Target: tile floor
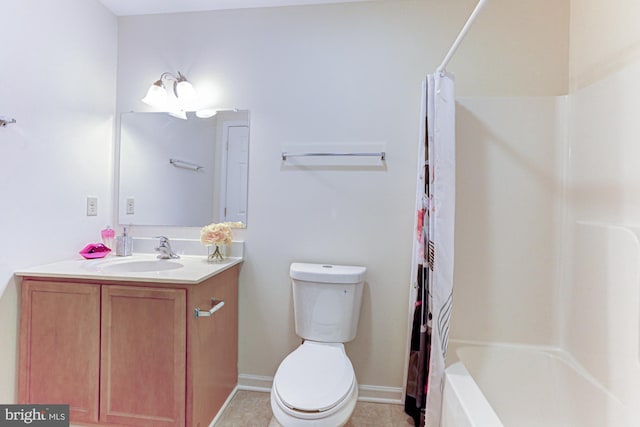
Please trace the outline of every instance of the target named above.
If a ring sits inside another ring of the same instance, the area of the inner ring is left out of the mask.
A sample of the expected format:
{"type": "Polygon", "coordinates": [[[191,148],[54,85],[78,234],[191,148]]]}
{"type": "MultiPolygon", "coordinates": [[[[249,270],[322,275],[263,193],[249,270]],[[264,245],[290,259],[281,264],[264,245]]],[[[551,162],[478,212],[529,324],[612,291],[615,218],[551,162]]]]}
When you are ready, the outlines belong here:
{"type": "MultiPolygon", "coordinates": [[[[277,427],[280,425],[272,417],[269,393],[239,390],[235,395],[214,427],[277,427]]],[[[414,425],[412,419],[404,413],[403,406],[399,405],[362,402],[358,402],[351,418],[345,427],[410,427],[414,425]]]]}

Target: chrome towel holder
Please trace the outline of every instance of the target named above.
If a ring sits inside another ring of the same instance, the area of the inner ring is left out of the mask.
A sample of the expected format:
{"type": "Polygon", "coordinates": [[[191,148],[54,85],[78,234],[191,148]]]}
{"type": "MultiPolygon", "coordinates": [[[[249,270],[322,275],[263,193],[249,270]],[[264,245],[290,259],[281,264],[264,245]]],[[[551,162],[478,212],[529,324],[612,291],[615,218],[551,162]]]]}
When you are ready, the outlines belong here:
{"type": "Polygon", "coordinates": [[[6,124],[11,124],[16,123],[16,119],[0,115],[0,127],[5,127],[8,125],[6,124]]]}
{"type": "Polygon", "coordinates": [[[194,309],[194,317],[197,319],[201,317],[209,317],[211,316],[225,305],[224,301],[218,300],[215,298],[211,298],[211,299],[213,306],[211,309],[207,310],[202,310],[198,307],[194,309]]]}
{"type": "Polygon", "coordinates": [[[193,163],[177,159],[175,159],[171,158],[170,160],[169,158],[169,163],[178,168],[186,169],[194,171],[199,171],[203,169],[204,169],[204,167],[200,165],[193,163]]]}
{"type": "Polygon", "coordinates": [[[383,152],[320,152],[298,153],[293,154],[286,152],[282,152],[282,161],[285,161],[289,158],[294,157],[311,157],[316,156],[331,157],[335,156],[348,157],[380,157],[381,162],[386,160],[386,152],[382,151],[383,152]]]}

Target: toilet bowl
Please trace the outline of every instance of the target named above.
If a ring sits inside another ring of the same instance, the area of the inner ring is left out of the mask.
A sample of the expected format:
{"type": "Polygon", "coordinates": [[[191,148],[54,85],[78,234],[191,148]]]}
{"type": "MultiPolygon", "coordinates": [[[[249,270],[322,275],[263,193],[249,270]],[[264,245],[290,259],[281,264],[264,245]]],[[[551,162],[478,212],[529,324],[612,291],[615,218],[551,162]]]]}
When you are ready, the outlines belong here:
{"type": "Polygon", "coordinates": [[[293,287],[296,334],[306,340],[283,360],[276,371],[271,392],[271,408],[276,419],[283,427],[338,427],[346,424],[354,410],[358,396],[358,386],[353,367],[345,351],[343,342],[354,340],[357,327],[366,267],[293,263],[290,272],[293,287]]]}
{"type": "Polygon", "coordinates": [[[341,343],[320,343],[306,340],[301,346],[287,356],[280,365],[274,378],[271,396],[271,406],[277,420],[285,427],[321,426],[336,427],[346,424],[352,413],[358,397],[358,386],[352,365],[341,343]]]}

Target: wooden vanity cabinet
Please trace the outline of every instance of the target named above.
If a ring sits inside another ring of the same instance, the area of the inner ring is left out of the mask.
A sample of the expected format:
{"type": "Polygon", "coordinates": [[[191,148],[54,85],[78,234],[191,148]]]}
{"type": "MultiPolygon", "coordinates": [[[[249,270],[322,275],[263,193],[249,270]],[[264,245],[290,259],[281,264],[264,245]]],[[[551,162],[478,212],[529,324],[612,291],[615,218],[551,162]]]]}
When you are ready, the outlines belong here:
{"type": "Polygon", "coordinates": [[[73,424],[109,426],[124,425],[147,427],[176,426],[207,427],[237,384],[238,288],[238,265],[195,285],[118,282],[87,283],[39,278],[25,278],[22,283],[21,302],[19,375],[19,403],[53,403],[70,404],[70,419],[73,424]],[[210,317],[194,318],[195,307],[206,310],[212,307],[212,298],[225,302],[224,306],[210,317]]]}
{"type": "Polygon", "coordinates": [[[19,345],[19,386],[18,399],[19,403],[31,403],[70,404],[70,419],[79,422],[97,422],[99,403],[100,301],[100,285],[25,280],[22,285],[19,345]]]}

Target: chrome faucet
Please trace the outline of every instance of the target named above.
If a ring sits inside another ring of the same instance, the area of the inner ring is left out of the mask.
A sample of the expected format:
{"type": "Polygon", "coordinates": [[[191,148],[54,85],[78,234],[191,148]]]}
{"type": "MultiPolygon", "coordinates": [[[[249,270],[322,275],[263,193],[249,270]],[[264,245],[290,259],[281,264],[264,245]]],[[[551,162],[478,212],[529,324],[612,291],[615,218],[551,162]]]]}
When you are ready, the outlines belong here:
{"type": "Polygon", "coordinates": [[[164,236],[156,236],[160,239],[159,246],[155,248],[155,251],[159,252],[158,259],[177,259],[181,257],[174,253],[171,248],[170,243],[168,238],[164,236]]]}

